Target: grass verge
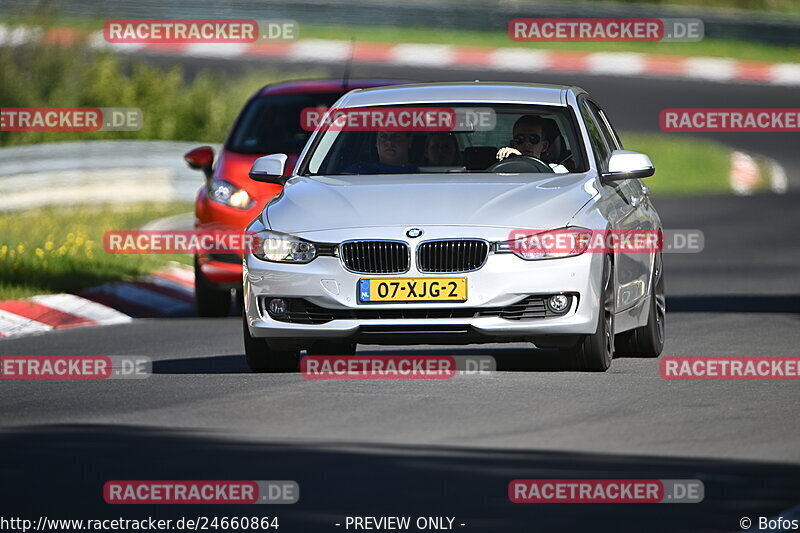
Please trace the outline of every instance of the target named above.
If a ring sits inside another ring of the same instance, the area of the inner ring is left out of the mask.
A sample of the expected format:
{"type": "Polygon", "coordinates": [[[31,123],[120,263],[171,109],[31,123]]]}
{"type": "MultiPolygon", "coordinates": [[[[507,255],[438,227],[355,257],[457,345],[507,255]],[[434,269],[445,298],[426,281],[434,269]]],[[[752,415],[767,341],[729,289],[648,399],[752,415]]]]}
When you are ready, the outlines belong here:
{"type": "Polygon", "coordinates": [[[0,213],[0,233],[3,237],[0,246],[0,301],[49,293],[70,292],[112,281],[140,276],[165,265],[169,261],[191,264],[191,255],[107,254],[103,248],[103,235],[109,230],[134,230],[154,219],[191,211],[192,203],[177,202],[162,204],[139,204],[128,206],[87,206],[63,208],[43,208],[24,211],[0,213]]]}
{"type": "MultiPolygon", "coordinates": [[[[0,86],[0,101],[3,107],[128,107],[141,109],[144,116],[143,128],[137,131],[125,132],[104,131],[76,132],[0,131],[0,146],[75,140],[116,140],[123,139],[190,140],[203,139],[208,142],[222,142],[235,118],[245,102],[255,91],[266,84],[298,77],[282,73],[276,69],[264,69],[234,78],[218,72],[203,71],[189,81],[179,66],[164,69],[106,52],[97,51],[81,46],[62,47],[33,44],[16,47],[0,47],[0,71],[2,75],[0,86]]],[[[319,72],[304,72],[301,77],[308,78],[319,72]]]]}
{"type": "Polygon", "coordinates": [[[730,157],[731,149],[722,144],[711,141],[692,138],[677,137],[665,134],[649,134],[622,132],[621,136],[625,149],[637,151],[649,155],[656,168],[656,175],[643,181],[655,195],[691,195],[729,192],[730,157]]]}
{"type": "Polygon", "coordinates": [[[656,168],[656,175],[643,181],[655,195],[687,195],[725,193],[730,191],[731,149],[722,144],[711,141],[698,139],[677,138],[666,134],[650,133],[636,133],[624,132],[620,134],[626,150],[632,150],[648,154],[656,168]]]}

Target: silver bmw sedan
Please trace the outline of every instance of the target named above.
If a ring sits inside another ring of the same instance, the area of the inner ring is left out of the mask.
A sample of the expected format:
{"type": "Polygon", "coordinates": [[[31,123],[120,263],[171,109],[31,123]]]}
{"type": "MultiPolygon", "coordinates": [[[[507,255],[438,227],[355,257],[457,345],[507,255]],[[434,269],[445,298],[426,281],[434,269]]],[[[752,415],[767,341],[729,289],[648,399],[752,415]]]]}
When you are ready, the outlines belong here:
{"type": "Polygon", "coordinates": [[[661,222],[640,180],[656,172],[648,156],[625,150],[608,117],[588,93],[576,87],[527,84],[474,82],[404,85],[351,91],[325,113],[315,113],[314,131],[290,176],[284,176],[286,157],[280,154],[259,158],[251,168],[251,179],[285,185],[249,228],[258,244],[244,255],[244,342],[248,365],[254,372],[296,370],[300,353],[354,355],[357,344],[453,344],[528,342],[539,348],[556,349],[574,370],[607,371],[616,352],[645,357],[658,357],[664,345],[665,304],[660,242],[661,222]]]}

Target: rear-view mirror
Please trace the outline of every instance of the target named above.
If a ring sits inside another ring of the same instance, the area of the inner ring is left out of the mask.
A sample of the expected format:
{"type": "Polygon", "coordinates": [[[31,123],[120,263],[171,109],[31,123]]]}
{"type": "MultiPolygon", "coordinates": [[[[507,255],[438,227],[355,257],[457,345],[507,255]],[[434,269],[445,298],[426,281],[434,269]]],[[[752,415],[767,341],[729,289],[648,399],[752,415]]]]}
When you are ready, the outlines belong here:
{"type": "Polygon", "coordinates": [[[256,181],[283,185],[289,178],[283,175],[286,162],[288,158],[285,154],[271,154],[257,159],[253,164],[249,173],[249,177],[256,181]]]}
{"type": "Polygon", "coordinates": [[[655,168],[649,157],[645,154],[626,150],[614,150],[609,158],[607,171],[602,173],[601,177],[605,181],[615,181],[629,179],[639,179],[651,176],[655,173],[655,168]]]}
{"type": "Polygon", "coordinates": [[[190,151],[184,154],[184,160],[191,169],[203,171],[207,177],[210,177],[214,158],[214,150],[209,146],[201,146],[190,151]]]}

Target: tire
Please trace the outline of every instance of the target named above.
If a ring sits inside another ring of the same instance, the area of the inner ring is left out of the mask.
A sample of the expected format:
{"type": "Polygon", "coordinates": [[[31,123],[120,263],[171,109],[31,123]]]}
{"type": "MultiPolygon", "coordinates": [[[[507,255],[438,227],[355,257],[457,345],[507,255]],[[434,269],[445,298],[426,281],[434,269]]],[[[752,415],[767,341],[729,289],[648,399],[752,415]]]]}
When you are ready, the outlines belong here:
{"type": "Polygon", "coordinates": [[[583,335],[575,347],[561,350],[562,357],[566,359],[573,370],[604,372],[610,367],[613,358],[614,350],[615,301],[613,266],[610,257],[606,256],[604,260],[602,290],[600,303],[600,311],[598,315],[598,324],[594,334],[583,335]]]}
{"type": "Polygon", "coordinates": [[[319,341],[314,343],[307,351],[308,354],[313,355],[355,355],[356,351],[356,343],[350,342],[319,341]]]}
{"type": "Polygon", "coordinates": [[[244,293],[243,288],[233,290],[234,304],[234,313],[237,317],[244,314],[244,293]]]}
{"type": "Polygon", "coordinates": [[[198,316],[207,318],[220,317],[225,317],[229,315],[231,304],[231,289],[219,289],[205,278],[199,267],[197,257],[195,256],[194,268],[195,272],[195,297],[196,309],[198,316]]]}
{"type": "Polygon", "coordinates": [[[618,344],[621,354],[630,357],[655,358],[662,353],[665,340],[665,320],[666,314],[665,291],[662,256],[659,252],[655,258],[652,282],[652,287],[647,324],[618,336],[618,344]]]}
{"type": "Polygon", "coordinates": [[[252,337],[249,331],[246,317],[243,313],[243,337],[246,362],[250,370],[255,373],[264,373],[293,372],[297,370],[299,359],[299,351],[278,351],[270,349],[265,339],[252,337]]]}

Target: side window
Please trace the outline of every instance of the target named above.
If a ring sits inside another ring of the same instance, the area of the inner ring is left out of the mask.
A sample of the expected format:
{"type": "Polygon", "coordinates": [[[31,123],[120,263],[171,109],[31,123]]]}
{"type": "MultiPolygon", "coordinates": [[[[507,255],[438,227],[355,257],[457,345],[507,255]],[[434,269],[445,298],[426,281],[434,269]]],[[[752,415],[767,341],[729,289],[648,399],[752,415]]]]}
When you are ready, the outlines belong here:
{"type": "Polygon", "coordinates": [[[590,141],[595,157],[597,167],[601,172],[606,170],[607,163],[610,151],[603,138],[600,127],[596,118],[589,108],[586,101],[581,104],[581,112],[589,134],[590,141]]]}
{"type": "MultiPolygon", "coordinates": [[[[594,102],[586,101],[586,103],[592,111],[597,120],[600,129],[604,136],[611,151],[624,148],[618,136],[608,120],[604,112],[594,102]]],[[[626,180],[621,186],[625,193],[631,197],[640,196],[642,191],[642,183],[638,180],[626,180]]]]}
{"type": "Polygon", "coordinates": [[[606,115],[598,105],[588,100],[586,103],[596,118],[601,131],[606,140],[608,145],[612,151],[618,149],[622,149],[622,144],[618,136],[612,127],[606,115]]]}

